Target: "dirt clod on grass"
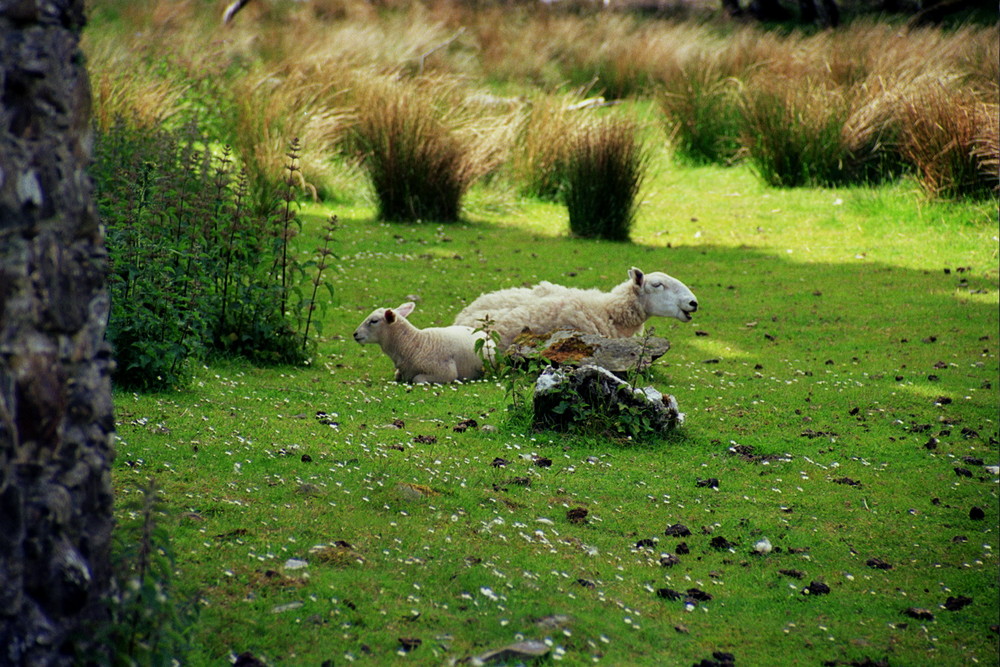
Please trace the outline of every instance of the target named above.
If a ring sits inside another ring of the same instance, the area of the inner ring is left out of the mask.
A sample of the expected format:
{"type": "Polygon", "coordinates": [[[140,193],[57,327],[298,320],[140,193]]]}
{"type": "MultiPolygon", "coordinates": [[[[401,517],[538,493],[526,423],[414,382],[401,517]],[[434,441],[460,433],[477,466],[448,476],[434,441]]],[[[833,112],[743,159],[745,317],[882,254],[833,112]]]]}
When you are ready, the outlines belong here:
{"type": "Polygon", "coordinates": [[[670,554],[664,554],[659,561],[661,566],[666,567],[672,567],[681,563],[680,559],[676,555],[670,554]]]}
{"type": "Polygon", "coordinates": [[[721,550],[726,550],[737,546],[722,536],[715,536],[710,542],[710,547],[721,550]]]}
{"type": "Polygon", "coordinates": [[[817,581],[812,581],[802,592],[803,595],[816,596],[829,594],[831,591],[830,587],[824,583],[817,581]]]}
{"type": "Polygon", "coordinates": [[[903,614],[909,617],[919,620],[931,621],[934,620],[934,615],[930,610],[917,607],[909,607],[903,611],[903,614]]]}
{"type": "Polygon", "coordinates": [[[665,531],[665,536],[683,537],[691,535],[691,531],[683,524],[674,524],[667,527],[665,531]]]}
{"type": "Polygon", "coordinates": [[[477,420],[469,418],[461,421],[453,427],[453,431],[458,433],[462,433],[471,428],[477,428],[478,424],[477,420]]]}
{"type": "Polygon", "coordinates": [[[951,611],[958,611],[973,603],[973,598],[962,595],[958,595],[957,597],[949,596],[944,604],[944,609],[951,611]]]}

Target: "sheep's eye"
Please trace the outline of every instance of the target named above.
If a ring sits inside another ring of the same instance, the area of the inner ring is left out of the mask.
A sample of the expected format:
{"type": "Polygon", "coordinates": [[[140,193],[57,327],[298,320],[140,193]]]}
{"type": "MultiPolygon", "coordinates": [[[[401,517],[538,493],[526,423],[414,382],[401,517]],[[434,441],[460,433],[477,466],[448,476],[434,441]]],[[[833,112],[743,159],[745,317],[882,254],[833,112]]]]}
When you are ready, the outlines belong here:
{"type": "Polygon", "coordinates": [[[664,287],[663,283],[661,282],[652,282],[651,285],[654,288],[660,288],[664,287]]]}
{"type": "Polygon", "coordinates": [[[379,322],[379,318],[372,318],[369,320],[369,324],[376,324],[379,322]]]}

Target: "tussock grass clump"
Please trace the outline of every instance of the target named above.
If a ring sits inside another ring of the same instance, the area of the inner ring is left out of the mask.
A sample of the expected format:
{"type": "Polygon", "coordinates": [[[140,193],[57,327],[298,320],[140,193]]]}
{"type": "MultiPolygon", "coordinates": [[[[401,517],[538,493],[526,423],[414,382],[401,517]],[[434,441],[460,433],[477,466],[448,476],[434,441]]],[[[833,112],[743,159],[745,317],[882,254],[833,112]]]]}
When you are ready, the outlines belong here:
{"type": "Polygon", "coordinates": [[[972,150],[973,155],[981,174],[987,185],[992,184],[992,188],[995,193],[1000,193],[1000,104],[983,102],[977,108],[977,113],[979,117],[977,133],[972,150]]]}
{"type": "Polygon", "coordinates": [[[676,158],[682,162],[691,164],[730,163],[739,154],[742,123],[739,100],[739,82],[712,60],[705,58],[677,66],[673,74],[665,78],[656,99],[663,114],[669,141],[676,158]]]}
{"type": "MultiPolygon", "coordinates": [[[[250,74],[236,79],[231,86],[234,108],[232,126],[229,131],[233,147],[244,163],[253,182],[262,186],[253,194],[255,201],[268,202],[273,196],[277,174],[281,174],[287,151],[287,137],[298,137],[305,151],[314,155],[335,154],[350,125],[351,115],[343,98],[345,86],[338,78],[324,77],[311,68],[291,67],[285,71],[250,74]]],[[[317,160],[310,168],[310,183],[308,187],[315,198],[317,182],[328,196],[337,175],[332,163],[317,160]]]]}
{"type": "Polygon", "coordinates": [[[954,89],[945,82],[925,80],[908,92],[901,101],[900,110],[903,128],[901,150],[904,156],[914,167],[920,184],[929,194],[945,198],[987,196],[996,190],[996,176],[990,173],[989,164],[996,161],[996,152],[990,150],[989,129],[992,122],[988,116],[991,105],[982,103],[967,91],[954,89]]]}
{"type": "Polygon", "coordinates": [[[452,82],[441,80],[403,80],[372,76],[358,80],[356,93],[357,121],[352,130],[351,143],[362,156],[362,164],[376,197],[379,218],[392,221],[458,221],[462,197],[476,180],[495,170],[503,161],[517,127],[517,114],[503,110],[495,115],[476,115],[483,110],[478,102],[466,100],[452,82]]]}
{"type": "Polygon", "coordinates": [[[572,108],[573,103],[581,101],[578,96],[563,96],[557,97],[540,95],[532,99],[516,140],[509,164],[509,169],[522,194],[549,200],[558,199],[563,180],[560,169],[566,162],[572,149],[572,139],[582,120],[579,111],[572,108]]]}
{"type": "Polygon", "coordinates": [[[815,82],[781,79],[767,83],[747,86],[743,96],[744,133],[742,138],[751,165],[760,178],[771,186],[792,187],[807,185],[824,185],[844,181],[842,169],[848,155],[841,145],[841,130],[850,112],[842,91],[815,82]]]}
{"type": "Polygon", "coordinates": [[[648,155],[637,135],[637,128],[632,121],[610,118],[606,118],[581,128],[573,138],[569,154],[561,170],[565,180],[565,202],[568,210],[570,231],[576,236],[626,242],[638,208],[638,194],[648,166],[648,155]]]}
{"type": "Polygon", "coordinates": [[[901,120],[898,116],[899,84],[886,82],[878,77],[849,87],[834,86],[826,82],[811,81],[804,85],[795,79],[758,80],[743,90],[743,129],[742,142],[751,165],[765,182],[773,186],[792,187],[807,185],[829,186],[856,183],[878,183],[898,177],[908,168],[899,148],[901,120]]]}

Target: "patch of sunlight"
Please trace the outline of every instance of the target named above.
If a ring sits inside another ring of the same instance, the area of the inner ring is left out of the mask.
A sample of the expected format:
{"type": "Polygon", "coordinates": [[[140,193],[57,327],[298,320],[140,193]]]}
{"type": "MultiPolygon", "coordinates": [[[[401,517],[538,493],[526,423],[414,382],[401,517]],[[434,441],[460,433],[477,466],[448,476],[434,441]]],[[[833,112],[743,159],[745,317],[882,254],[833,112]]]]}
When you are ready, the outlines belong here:
{"type": "Polygon", "coordinates": [[[569,232],[568,223],[568,215],[564,207],[557,204],[545,202],[531,202],[518,211],[504,217],[501,224],[511,227],[539,236],[554,237],[566,236],[569,232]]]}
{"type": "Polygon", "coordinates": [[[420,258],[447,259],[451,259],[457,255],[453,249],[445,248],[422,248],[419,254],[420,258]]]}
{"type": "Polygon", "coordinates": [[[971,303],[997,306],[1000,302],[1000,291],[994,290],[968,291],[962,290],[954,290],[949,293],[963,303],[971,303]]]}
{"type": "Polygon", "coordinates": [[[687,344],[697,348],[709,355],[724,358],[749,358],[751,354],[736,346],[719,339],[709,339],[701,337],[697,337],[687,341],[687,344]]]}
{"type": "Polygon", "coordinates": [[[946,393],[943,393],[941,388],[927,383],[916,383],[912,384],[907,384],[899,385],[899,390],[907,391],[916,395],[923,397],[934,399],[941,397],[955,398],[946,393]]]}

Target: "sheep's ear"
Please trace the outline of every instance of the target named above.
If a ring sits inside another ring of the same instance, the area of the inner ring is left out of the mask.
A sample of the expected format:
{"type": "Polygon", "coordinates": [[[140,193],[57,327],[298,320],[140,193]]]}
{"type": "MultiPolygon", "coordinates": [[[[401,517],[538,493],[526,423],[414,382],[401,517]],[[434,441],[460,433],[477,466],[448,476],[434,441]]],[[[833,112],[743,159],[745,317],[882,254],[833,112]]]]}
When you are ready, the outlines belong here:
{"type": "Polygon", "coordinates": [[[390,324],[394,322],[396,318],[396,313],[391,309],[386,309],[383,316],[386,323],[390,324]]]}
{"type": "Polygon", "coordinates": [[[402,304],[396,308],[396,314],[400,317],[406,318],[412,313],[415,308],[415,302],[407,302],[402,304]]]}
{"type": "Polygon", "coordinates": [[[636,267],[632,267],[628,272],[630,277],[636,285],[641,286],[644,280],[644,275],[642,271],[636,267]]]}

